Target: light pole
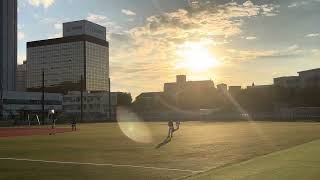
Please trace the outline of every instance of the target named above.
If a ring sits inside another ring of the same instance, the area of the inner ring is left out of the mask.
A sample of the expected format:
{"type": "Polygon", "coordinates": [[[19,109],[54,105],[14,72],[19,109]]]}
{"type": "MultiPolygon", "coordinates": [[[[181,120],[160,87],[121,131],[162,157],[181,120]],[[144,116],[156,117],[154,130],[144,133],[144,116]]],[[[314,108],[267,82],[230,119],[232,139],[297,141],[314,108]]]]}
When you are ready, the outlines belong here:
{"type": "Polygon", "coordinates": [[[0,119],[2,122],[3,118],[3,90],[2,81],[2,77],[0,80],[0,89],[1,87],[0,92],[1,94],[0,97],[1,95],[0,99],[1,97],[0,102],[0,119]]]}
{"type": "Polygon", "coordinates": [[[44,69],[42,69],[42,125],[44,125],[45,121],[45,81],[44,83],[45,79],[44,69]]]}
{"type": "Polygon", "coordinates": [[[111,80],[109,76],[108,80],[109,90],[109,99],[108,97],[109,103],[109,118],[110,122],[112,119],[111,115],[112,116],[111,110],[112,112],[111,98],[111,80]]]}
{"type": "Polygon", "coordinates": [[[80,122],[83,122],[83,75],[81,75],[81,79],[80,82],[81,80],[80,85],[80,122]]]}

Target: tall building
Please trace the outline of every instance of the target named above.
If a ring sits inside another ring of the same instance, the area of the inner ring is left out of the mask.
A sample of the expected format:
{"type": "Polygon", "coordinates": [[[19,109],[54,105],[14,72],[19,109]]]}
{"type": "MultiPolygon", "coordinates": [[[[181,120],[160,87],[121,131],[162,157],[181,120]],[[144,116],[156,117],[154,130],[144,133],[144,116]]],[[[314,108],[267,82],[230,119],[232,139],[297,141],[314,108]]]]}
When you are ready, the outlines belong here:
{"type": "Polygon", "coordinates": [[[23,92],[27,91],[26,90],[26,78],[27,72],[26,61],[24,61],[23,64],[21,64],[17,66],[16,77],[16,91],[23,92]]]}
{"type": "Polygon", "coordinates": [[[27,89],[30,91],[40,91],[42,88],[42,72],[44,72],[44,77],[45,91],[50,92],[66,93],[69,91],[79,91],[81,84],[81,75],[83,78],[83,90],[88,91],[109,91],[109,44],[106,40],[106,28],[83,19],[82,21],[69,22],[63,24],[63,30],[64,36],[60,38],[37,41],[27,43],[27,89]]]}
{"type": "Polygon", "coordinates": [[[15,84],[17,60],[17,0],[1,0],[0,3],[0,89],[6,91],[11,91],[15,90],[15,84]]]}

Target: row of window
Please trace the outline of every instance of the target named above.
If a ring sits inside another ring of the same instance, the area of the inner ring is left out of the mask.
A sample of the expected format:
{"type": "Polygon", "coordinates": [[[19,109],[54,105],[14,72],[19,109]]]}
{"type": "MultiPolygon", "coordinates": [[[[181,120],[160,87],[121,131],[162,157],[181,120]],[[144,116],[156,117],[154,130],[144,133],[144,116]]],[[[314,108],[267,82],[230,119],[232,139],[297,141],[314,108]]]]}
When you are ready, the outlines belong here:
{"type": "MultiPolygon", "coordinates": [[[[40,105],[42,104],[42,100],[29,100],[13,99],[3,99],[3,103],[5,104],[12,105],[40,105]]],[[[62,101],[52,100],[45,100],[44,103],[46,105],[62,105],[62,101]]]]}

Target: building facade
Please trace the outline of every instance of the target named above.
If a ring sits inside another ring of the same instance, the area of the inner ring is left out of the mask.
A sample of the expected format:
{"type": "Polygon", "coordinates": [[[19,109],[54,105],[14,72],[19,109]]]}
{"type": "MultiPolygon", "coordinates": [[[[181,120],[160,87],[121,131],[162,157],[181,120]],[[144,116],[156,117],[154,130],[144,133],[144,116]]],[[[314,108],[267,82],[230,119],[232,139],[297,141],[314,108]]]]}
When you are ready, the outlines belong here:
{"type": "MultiPolygon", "coordinates": [[[[12,115],[16,116],[17,115],[22,112],[26,112],[33,113],[40,115],[42,112],[42,93],[32,92],[24,92],[10,91],[6,91],[3,95],[3,109],[2,109],[4,117],[8,117],[12,115]]],[[[63,95],[62,94],[46,93],[45,92],[44,97],[45,112],[47,112],[52,109],[54,109],[58,112],[62,110],[63,95]]]]}
{"type": "Polygon", "coordinates": [[[1,0],[0,3],[0,89],[4,91],[15,91],[17,58],[17,0],[1,0]]]}
{"type": "Polygon", "coordinates": [[[300,87],[300,77],[298,76],[288,76],[284,77],[274,78],[274,84],[276,87],[291,88],[296,88],[300,87]]]}
{"type": "MultiPolygon", "coordinates": [[[[115,118],[117,102],[117,93],[111,93],[111,97],[110,102],[111,102],[111,106],[109,106],[109,93],[103,92],[92,93],[88,92],[84,92],[83,95],[83,106],[84,120],[89,121],[97,121],[114,120],[115,118]]],[[[64,96],[63,105],[63,110],[66,115],[76,115],[78,118],[81,111],[81,93],[77,91],[73,91],[64,96]]]]}
{"type": "Polygon", "coordinates": [[[78,21],[63,23],[63,37],[75,36],[82,35],[88,35],[102,40],[106,41],[106,28],[97,24],[84,20],[80,20],[82,21],[78,21]]]}
{"type": "Polygon", "coordinates": [[[237,95],[241,92],[242,88],[241,86],[229,86],[228,90],[231,95],[237,95]]]}
{"type": "Polygon", "coordinates": [[[86,29],[89,23],[91,28],[97,27],[98,31],[104,28],[103,35],[105,37],[105,28],[103,27],[84,20],[85,21],[79,21],[67,23],[64,24],[64,28],[71,28],[69,31],[64,29],[65,36],[61,38],[30,42],[27,43],[27,89],[30,91],[38,91],[42,89],[42,78],[44,80],[45,90],[48,92],[53,92],[66,93],[69,91],[80,91],[82,86],[83,90],[88,91],[109,91],[109,45],[105,38],[97,38],[98,35],[94,36],[90,31],[83,31],[83,33],[76,33],[72,31],[72,26],[73,27],[86,29]],[[83,24],[83,26],[79,26],[79,22],[83,24]],[[43,77],[42,72],[44,72],[44,78],[43,77]],[[81,76],[83,80],[81,84],[81,76]]]}
{"type": "Polygon", "coordinates": [[[27,91],[26,90],[26,80],[27,70],[26,61],[24,61],[23,64],[17,66],[16,77],[16,91],[23,92],[27,91]]]}
{"type": "Polygon", "coordinates": [[[276,87],[291,88],[320,88],[320,68],[316,69],[307,70],[299,72],[298,71],[299,76],[289,76],[274,78],[274,84],[276,87]]]}
{"type": "Polygon", "coordinates": [[[300,84],[301,88],[320,88],[320,68],[316,69],[314,69],[298,72],[300,79],[300,84]]]}
{"type": "Polygon", "coordinates": [[[174,96],[178,95],[184,91],[190,89],[206,90],[207,89],[214,88],[214,83],[212,80],[196,81],[187,81],[185,75],[177,75],[176,78],[176,82],[170,83],[165,83],[164,86],[164,93],[165,95],[174,96]]]}

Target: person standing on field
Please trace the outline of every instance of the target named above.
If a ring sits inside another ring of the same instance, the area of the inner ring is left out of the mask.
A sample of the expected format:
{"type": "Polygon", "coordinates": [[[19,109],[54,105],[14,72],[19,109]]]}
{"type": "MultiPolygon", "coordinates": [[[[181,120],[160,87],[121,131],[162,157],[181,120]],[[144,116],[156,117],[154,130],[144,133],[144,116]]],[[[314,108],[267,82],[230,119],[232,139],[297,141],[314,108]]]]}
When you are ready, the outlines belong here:
{"type": "Polygon", "coordinates": [[[173,122],[171,119],[168,123],[168,129],[169,127],[168,133],[168,137],[166,137],[171,139],[173,136],[173,132],[175,131],[173,122]]]}
{"type": "Polygon", "coordinates": [[[71,122],[72,130],[72,131],[76,131],[77,130],[76,125],[77,123],[75,118],[73,118],[71,122]]]}

